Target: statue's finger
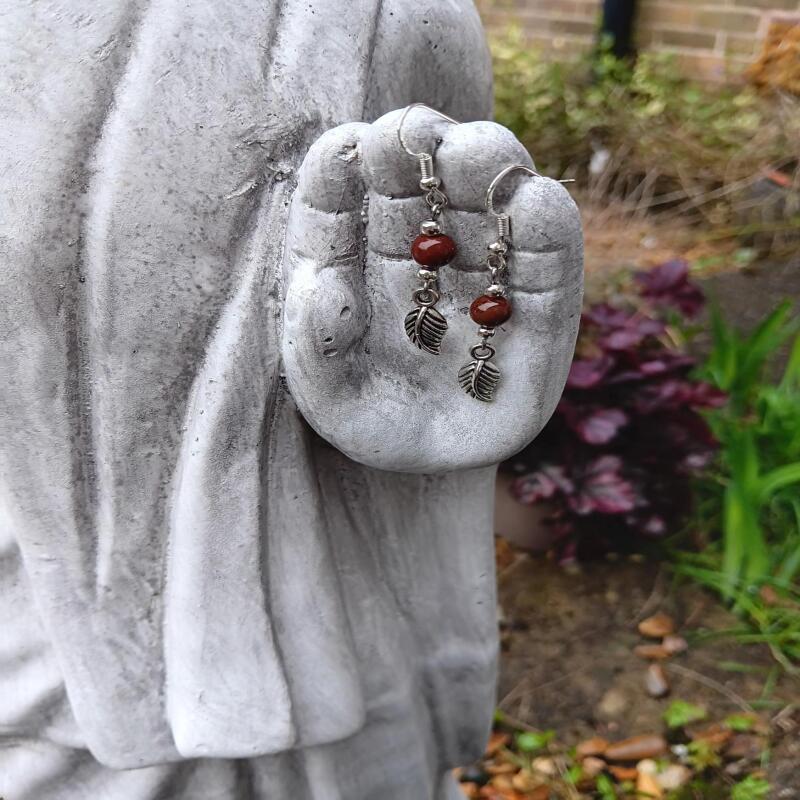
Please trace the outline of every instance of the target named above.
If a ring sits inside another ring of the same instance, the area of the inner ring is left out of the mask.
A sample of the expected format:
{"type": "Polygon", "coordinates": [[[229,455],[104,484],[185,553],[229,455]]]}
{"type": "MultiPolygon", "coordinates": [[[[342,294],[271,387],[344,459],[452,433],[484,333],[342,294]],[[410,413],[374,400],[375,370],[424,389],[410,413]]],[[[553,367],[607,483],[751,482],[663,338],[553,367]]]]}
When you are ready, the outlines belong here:
{"type": "Polygon", "coordinates": [[[302,265],[317,270],[334,267],[343,270],[360,266],[359,242],[363,234],[362,228],[361,209],[365,190],[360,167],[360,135],[370,126],[360,123],[351,123],[334,128],[322,135],[310,148],[298,172],[298,184],[292,200],[286,239],[288,279],[294,269],[302,265]]]}
{"type": "Polygon", "coordinates": [[[446,187],[451,207],[458,210],[484,214],[486,210],[486,192],[491,182],[500,171],[509,166],[522,165],[533,168],[533,161],[531,156],[510,130],[496,123],[488,121],[479,121],[453,126],[445,132],[437,156],[438,173],[446,187]]]}
{"type": "Polygon", "coordinates": [[[283,347],[290,385],[294,375],[311,374],[326,370],[353,352],[363,335],[369,321],[369,308],[364,293],[362,239],[364,230],[361,211],[364,188],[359,161],[359,137],[368,125],[348,124],[329,130],[311,147],[299,171],[297,188],[293,197],[287,227],[284,263],[284,304],[283,347]]]}
{"type": "Polygon", "coordinates": [[[511,249],[509,260],[509,279],[511,286],[530,293],[542,293],[580,285],[582,281],[583,257],[583,242],[581,221],[578,209],[566,188],[555,180],[530,176],[520,172],[508,177],[508,185],[505,197],[497,196],[496,210],[509,214],[511,249]]]}
{"type": "Polygon", "coordinates": [[[376,120],[365,133],[362,140],[362,152],[364,173],[373,193],[392,199],[421,199],[419,159],[410,153],[427,153],[433,155],[435,169],[438,156],[438,150],[447,130],[458,127],[425,107],[417,107],[410,110],[403,121],[404,109],[393,111],[376,120]],[[400,143],[400,136],[410,152],[400,143]],[[403,122],[401,132],[398,126],[403,122]]]}

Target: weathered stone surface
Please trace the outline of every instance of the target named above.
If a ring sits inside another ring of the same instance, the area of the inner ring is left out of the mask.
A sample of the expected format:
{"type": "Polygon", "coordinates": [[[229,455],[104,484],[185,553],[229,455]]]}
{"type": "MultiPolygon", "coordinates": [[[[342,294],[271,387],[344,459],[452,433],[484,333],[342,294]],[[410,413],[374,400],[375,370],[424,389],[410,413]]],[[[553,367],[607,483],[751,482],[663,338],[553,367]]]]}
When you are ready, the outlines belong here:
{"type": "MultiPolygon", "coordinates": [[[[508,203],[523,249],[511,270],[518,316],[502,350],[508,378],[493,410],[472,403],[446,382],[475,328],[461,311],[487,276],[473,271],[488,238],[477,189],[506,164],[530,160],[510,133],[488,122],[444,130],[436,164],[453,204],[447,222],[462,259],[443,272],[450,347],[438,363],[407,347],[395,319],[410,299],[408,252],[423,215],[414,163],[396,147],[391,111],[419,99],[465,121],[486,118],[491,110],[489,60],[476,12],[468,0],[424,5],[406,0],[335,2],[119,0],[100,4],[15,4],[0,25],[0,173],[3,401],[0,428],[5,542],[2,575],[21,575],[19,582],[0,584],[3,613],[21,603],[35,612],[32,624],[15,627],[13,648],[0,654],[0,695],[18,698],[0,710],[0,795],[23,800],[218,798],[222,800],[457,797],[448,769],[480,755],[491,719],[496,646],[491,524],[493,464],[533,438],[551,411],[568,365],[580,299],[580,231],[575,210],[562,188],[548,181],[521,182],[508,203]],[[356,258],[364,233],[357,212],[366,185],[370,195],[367,265],[356,258]]],[[[407,138],[424,145],[441,127],[422,114],[410,121],[407,138]]]]}

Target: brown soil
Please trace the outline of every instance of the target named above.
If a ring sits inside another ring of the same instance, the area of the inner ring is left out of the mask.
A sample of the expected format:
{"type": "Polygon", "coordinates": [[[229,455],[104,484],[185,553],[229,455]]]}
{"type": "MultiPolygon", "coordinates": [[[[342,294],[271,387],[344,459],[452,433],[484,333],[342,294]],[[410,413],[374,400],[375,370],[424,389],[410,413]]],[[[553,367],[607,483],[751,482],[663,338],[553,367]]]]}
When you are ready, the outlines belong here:
{"type": "Polygon", "coordinates": [[[516,720],[539,729],[556,729],[560,741],[570,745],[599,734],[611,740],[664,730],[662,716],[671,699],[679,699],[706,707],[712,721],[754,707],[764,719],[773,721],[775,757],[769,770],[776,798],[800,798],[800,727],[791,705],[800,702],[800,683],[777,669],[767,647],[740,644],[732,637],[706,638],[710,632],[720,632],[736,626],[738,621],[706,593],[690,584],[676,588],[664,572],[652,563],[626,561],[593,563],[569,572],[545,559],[521,555],[499,574],[499,597],[503,634],[503,651],[499,692],[500,708],[516,720]],[[637,631],[637,623],[660,609],[673,616],[690,649],[664,663],[671,686],[670,696],[659,701],[648,696],[643,685],[647,663],[633,653],[633,648],[644,641],[637,631]],[[770,689],[770,676],[777,681],[770,689]]]}

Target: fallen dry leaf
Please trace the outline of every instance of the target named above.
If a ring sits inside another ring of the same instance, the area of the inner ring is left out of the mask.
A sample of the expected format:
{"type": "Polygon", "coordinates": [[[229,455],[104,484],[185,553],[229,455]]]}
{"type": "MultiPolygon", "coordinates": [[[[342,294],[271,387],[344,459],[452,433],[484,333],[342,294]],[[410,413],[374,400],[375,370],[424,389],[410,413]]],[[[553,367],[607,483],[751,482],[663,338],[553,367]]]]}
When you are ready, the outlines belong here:
{"type": "Polygon", "coordinates": [[[745,759],[754,761],[760,758],[765,746],[765,742],[763,738],[757,735],[740,733],[732,736],[728,742],[724,752],[725,757],[730,760],[736,760],[745,759]]]}
{"type": "Polygon", "coordinates": [[[507,773],[496,777],[491,780],[491,786],[496,789],[505,792],[513,792],[515,789],[512,778],[507,773]]]}
{"type": "Polygon", "coordinates": [[[617,781],[623,782],[624,781],[635,781],[638,777],[638,770],[634,767],[609,766],[609,771],[617,781]]]}
{"type": "Polygon", "coordinates": [[[503,761],[500,762],[494,761],[485,764],[484,768],[487,773],[493,776],[501,775],[505,775],[516,772],[518,767],[511,762],[503,761]]]}
{"type": "Polygon", "coordinates": [[[662,638],[675,632],[675,623],[672,617],[663,612],[660,612],[639,623],[638,630],[641,635],[650,638],[662,638]]]}
{"type": "Polygon", "coordinates": [[[469,782],[459,783],[459,785],[462,791],[466,796],[470,800],[476,800],[479,796],[479,787],[477,783],[469,782]]]}
{"type": "Polygon", "coordinates": [[[525,796],[512,789],[500,789],[490,786],[486,786],[481,789],[479,796],[482,800],[528,800],[525,796]]]}
{"type": "Polygon", "coordinates": [[[763,585],[759,591],[759,595],[764,604],[771,607],[780,604],[780,597],[774,588],[768,585],[763,585]]]}
{"type": "Polygon", "coordinates": [[[604,754],[610,743],[605,738],[599,737],[593,737],[578,744],[576,748],[576,754],[578,758],[584,758],[590,756],[598,756],[604,754]]]}
{"type": "Polygon", "coordinates": [[[645,677],[645,685],[647,693],[650,697],[657,698],[662,698],[669,694],[670,686],[667,676],[663,668],[660,664],[655,663],[648,666],[645,677]]]}
{"type": "Polygon", "coordinates": [[[672,654],[661,644],[646,644],[642,645],[639,645],[634,648],[634,654],[643,659],[648,660],[663,660],[669,658],[672,654]]]}
{"type": "Polygon", "coordinates": [[[709,725],[690,725],[685,728],[686,733],[692,741],[703,740],[715,748],[719,748],[729,740],[733,736],[733,732],[729,729],[724,727],[718,723],[714,723],[709,725]]]}
{"type": "Polygon", "coordinates": [[[636,787],[637,797],[643,799],[652,798],[659,800],[663,797],[663,792],[656,778],[653,774],[639,770],[638,776],[636,780],[636,787]]]}
{"type": "Polygon", "coordinates": [[[501,536],[495,535],[495,558],[497,571],[499,572],[513,564],[517,557],[517,555],[512,546],[506,539],[501,536]]]}
{"type": "Polygon", "coordinates": [[[610,744],[604,754],[606,759],[613,761],[639,761],[643,759],[661,756],[667,752],[667,743],[663,736],[655,734],[644,734],[610,744]]]}
{"type": "Polygon", "coordinates": [[[513,788],[518,791],[523,793],[533,791],[541,786],[541,780],[537,780],[528,771],[521,771],[511,778],[513,788]]]}
{"type": "Polygon", "coordinates": [[[501,748],[506,746],[510,741],[510,737],[507,733],[492,732],[485,753],[486,757],[493,757],[501,748]]]}

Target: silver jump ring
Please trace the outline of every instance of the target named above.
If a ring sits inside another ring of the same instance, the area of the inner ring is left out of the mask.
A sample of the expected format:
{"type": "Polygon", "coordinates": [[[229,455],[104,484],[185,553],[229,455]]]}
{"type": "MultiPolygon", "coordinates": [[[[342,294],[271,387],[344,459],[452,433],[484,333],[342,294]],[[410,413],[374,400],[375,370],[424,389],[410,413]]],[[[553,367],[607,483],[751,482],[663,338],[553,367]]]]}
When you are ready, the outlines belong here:
{"type": "Polygon", "coordinates": [[[443,113],[423,103],[412,103],[406,107],[399,121],[397,132],[397,136],[399,143],[405,152],[411,156],[417,158],[427,155],[424,151],[416,153],[409,148],[403,137],[402,132],[403,126],[408,115],[414,108],[423,108],[429,111],[448,122],[459,125],[459,121],[454,119],[443,113]]]}
{"type": "Polygon", "coordinates": [[[420,307],[432,307],[439,301],[440,297],[439,293],[435,289],[429,288],[422,288],[414,291],[412,298],[416,305],[420,307]]]}
{"type": "Polygon", "coordinates": [[[473,346],[470,350],[471,357],[476,360],[487,360],[493,357],[496,353],[496,349],[490,345],[484,342],[473,346]]]}
{"type": "Polygon", "coordinates": [[[442,191],[437,188],[430,190],[424,197],[429,206],[437,205],[444,206],[448,204],[448,198],[442,191]]]}
{"type": "Polygon", "coordinates": [[[492,269],[503,270],[506,266],[507,262],[505,257],[499,254],[489,254],[487,257],[487,264],[491,270],[492,269]]]}

